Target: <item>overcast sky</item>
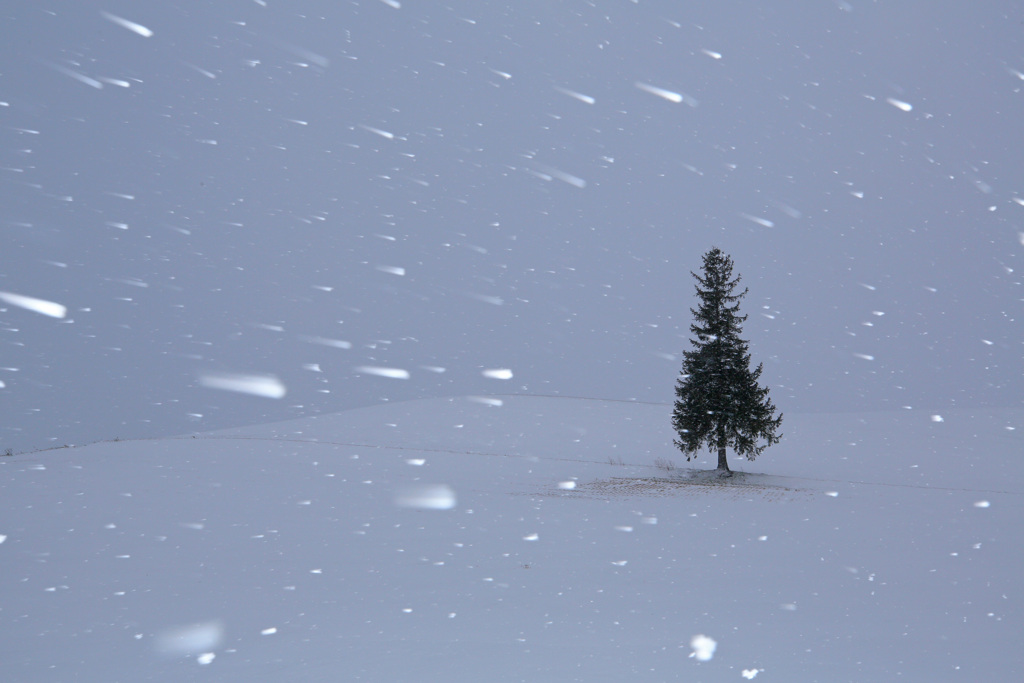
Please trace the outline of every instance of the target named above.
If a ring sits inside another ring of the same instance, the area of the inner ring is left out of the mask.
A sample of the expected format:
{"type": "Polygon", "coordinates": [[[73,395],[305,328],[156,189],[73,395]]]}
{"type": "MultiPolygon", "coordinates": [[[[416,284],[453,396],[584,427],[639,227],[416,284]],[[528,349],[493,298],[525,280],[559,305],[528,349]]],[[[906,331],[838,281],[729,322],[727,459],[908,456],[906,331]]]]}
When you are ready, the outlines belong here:
{"type": "Polygon", "coordinates": [[[1024,135],[1024,14],[1017,2],[750,2],[606,1],[428,2],[423,0],[50,3],[14,0],[0,8],[0,445],[18,450],[109,438],[164,435],[279,419],[425,396],[523,392],[670,402],[694,303],[692,271],[712,244],[731,254],[748,287],[746,337],[782,412],[1022,405],[1024,181],[1020,157],[1024,135]]]}

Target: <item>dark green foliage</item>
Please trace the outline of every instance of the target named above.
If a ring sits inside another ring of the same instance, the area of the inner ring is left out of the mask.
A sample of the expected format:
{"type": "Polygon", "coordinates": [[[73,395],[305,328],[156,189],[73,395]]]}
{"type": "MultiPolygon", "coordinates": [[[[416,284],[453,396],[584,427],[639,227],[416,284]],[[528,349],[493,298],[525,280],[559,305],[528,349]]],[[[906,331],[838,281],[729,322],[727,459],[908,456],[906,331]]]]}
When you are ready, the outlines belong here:
{"type": "Polygon", "coordinates": [[[690,329],[695,338],[690,339],[693,349],[683,352],[683,366],[675,388],[676,396],[672,424],[679,437],[673,441],[689,460],[704,446],[718,454],[718,469],[729,472],[725,449],[730,446],[738,454],[752,461],[767,447],[780,441],[777,431],[782,421],[782,415],[775,417],[775,408],[768,395],[770,390],[757,384],[764,366],[751,370],[748,342],[740,338],[742,324],[748,317],[739,313],[739,303],[748,290],[735,293],[741,277],[732,278],[733,261],[716,247],[703,256],[703,275],[690,272],[697,281],[696,290],[700,303],[697,309],[690,309],[695,319],[690,329]]]}

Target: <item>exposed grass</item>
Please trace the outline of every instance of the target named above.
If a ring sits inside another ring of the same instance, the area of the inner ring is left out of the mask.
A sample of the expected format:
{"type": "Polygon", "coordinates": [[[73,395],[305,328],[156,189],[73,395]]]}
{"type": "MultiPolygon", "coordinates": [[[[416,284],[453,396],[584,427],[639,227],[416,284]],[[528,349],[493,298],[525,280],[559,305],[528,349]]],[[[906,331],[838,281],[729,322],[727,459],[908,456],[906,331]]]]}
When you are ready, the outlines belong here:
{"type": "Polygon", "coordinates": [[[676,466],[674,462],[665,458],[660,457],[655,459],[654,466],[658,469],[668,472],[672,472],[676,470],[676,466]]]}

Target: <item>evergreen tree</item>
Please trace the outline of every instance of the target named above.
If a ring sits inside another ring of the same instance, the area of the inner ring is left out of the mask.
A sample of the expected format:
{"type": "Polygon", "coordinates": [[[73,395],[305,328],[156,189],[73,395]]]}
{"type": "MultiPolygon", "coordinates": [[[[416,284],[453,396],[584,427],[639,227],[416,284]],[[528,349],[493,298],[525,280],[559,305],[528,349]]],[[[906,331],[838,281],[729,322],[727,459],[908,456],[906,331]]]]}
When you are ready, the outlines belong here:
{"type": "Polygon", "coordinates": [[[718,248],[713,248],[703,256],[703,276],[690,272],[697,281],[696,290],[700,303],[696,310],[690,309],[695,320],[689,329],[696,338],[690,340],[693,350],[684,351],[682,370],[676,384],[672,424],[679,437],[673,441],[689,460],[704,446],[718,454],[718,470],[729,474],[725,448],[732,447],[737,454],[753,460],[767,447],[779,442],[781,435],[775,434],[782,421],[782,415],[775,417],[775,407],[768,396],[769,388],[757,386],[764,364],[751,371],[748,342],[740,338],[742,324],[748,317],[739,313],[739,303],[749,290],[734,293],[741,279],[739,275],[732,279],[733,261],[718,248]]]}

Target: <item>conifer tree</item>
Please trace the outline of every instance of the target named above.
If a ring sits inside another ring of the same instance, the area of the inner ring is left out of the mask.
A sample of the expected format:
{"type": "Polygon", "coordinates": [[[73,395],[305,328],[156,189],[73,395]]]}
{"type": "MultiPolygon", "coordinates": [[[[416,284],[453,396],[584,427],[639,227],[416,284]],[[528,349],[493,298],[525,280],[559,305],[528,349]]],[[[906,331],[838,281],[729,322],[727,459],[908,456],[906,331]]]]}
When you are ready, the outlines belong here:
{"type": "Polygon", "coordinates": [[[690,309],[695,321],[690,326],[692,350],[684,351],[682,370],[676,384],[672,425],[679,437],[673,441],[690,461],[703,446],[718,454],[718,470],[725,474],[730,473],[726,455],[727,446],[738,454],[752,461],[768,446],[778,443],[781,437],[776,433],[782,421],[782,415],[775,417],[775,407],[769,397],[769,389],[758,385],[764,364],[751,371],[747,341],[741,339],[741,325],[748,317],[739,313],[739,303],[748,290],[736,293],[741,277],[732,278],[733,260],[715,246],[703,256],[703,275],[691,272],[697,283],[698,309],[690,309]]]}

